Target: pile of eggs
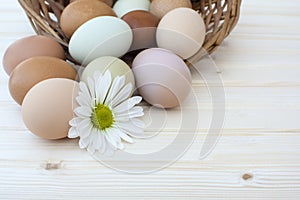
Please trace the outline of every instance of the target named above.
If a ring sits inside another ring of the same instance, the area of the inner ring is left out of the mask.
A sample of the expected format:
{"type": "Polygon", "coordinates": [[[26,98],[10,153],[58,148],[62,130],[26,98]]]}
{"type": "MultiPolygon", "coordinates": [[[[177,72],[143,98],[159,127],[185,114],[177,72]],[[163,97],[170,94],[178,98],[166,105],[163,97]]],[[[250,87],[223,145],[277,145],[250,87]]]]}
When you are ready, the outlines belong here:
{"type": "Polygon", "coordinates": [[[125,75],[127,83],[132,83],[146,102],[154,106],[165,108],[173,108],[179,106],[189,93],[191,85],[191,73],[184,60],[189,58],[196,54],[202,46],[205,38],[205,25],[199,13],[192,9],[191,0],[119,0],[114,3],[110,0],[71,0],[69,5],[64,9],[59,20],[60,27],[66,36],[70,39],[68,50],[73,59],[85,69],[79,73],[75,65],[67,61],[65,51],[61,45],[50,37],[36,35],[23,38],[13,43],[6,51],[3,58],[3,66],[6,72],[10,76],[9,83],[9,89],[12,97],[22,108],[23,120],[30,131],[39,136],[48,139],[57,139],[66,137],[69,129],[69,122],[73,117],[73,110],[76,105],[75,97],[79,90],[78,81],[87,82],[87,77],[92,76],[96,70],[104,72],[109,69],[113,77],[125,75]],[[134,55],[134,59],[129,62],[124,59],[128,54],[134,55]]]}

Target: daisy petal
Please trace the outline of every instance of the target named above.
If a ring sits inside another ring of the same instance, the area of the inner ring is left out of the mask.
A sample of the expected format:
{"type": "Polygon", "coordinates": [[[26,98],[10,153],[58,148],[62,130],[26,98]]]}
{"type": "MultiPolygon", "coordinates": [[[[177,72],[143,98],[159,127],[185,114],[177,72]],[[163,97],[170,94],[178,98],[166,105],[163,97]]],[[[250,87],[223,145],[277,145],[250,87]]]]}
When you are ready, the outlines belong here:
{"type": "Polygon", "coordinates": [[[145,122],[140,119],[136,118],[133,118],[129,120],[134,124],[132,125],[134,125],[140,128],[145,129],[145,122]]]}
{"type": "Polygon", "coordinates": [[[118,142],[120,143],[117,143],[117,148],[121,150],[123,150],[125,146],[124,145],[122,142],[118,142]]]}
{"type": "Polygon", "coordinates": [[[99,89],[99,93],[98,100],[100,104],[103,104],[106,97],[107,97],[109,90],[109,89],[111,86],[112,78],[110,73],[109,70],[107,70],[101,80],[100,79],[99,87],[101,87],[101,89],[99,89]]]}
{"type": "Polygon", "coordinates": [[[103,132],[102,131],[98,131],[98,136],[100,141],[101,139],[102,144],[100,150],[99,148],[99,152],[102,154],[105,153],[105,152],[107,148],[107,142],[108,142],[105,137],[103,132]]]}
{"type": "Polygon", "coordinates": [[[128,99],[131,94],[132,90],[132,86],[133,87],[131,83],[127,84],[125,87],[124,86],[121,90],[112,100],[111,103],[112,107],[114,107],[118,105],[124,101],[124,100],[128,99]]]}
{"type": "Polygon", "coordinates": [[[91,99],[91,100],[95,100],[96,95],[95,92],[95,83],[91,77],[88,77],[87,79],[89,91],[91,96],[90,95],[91,99]]]}
{"type": "Polygon", "coordinates": [[[114,140],[115,141],[118,143],[122,142],[122,141],[118,133],[118,130],[120,129],[112,128],[111,127],[111,132],[112,130],[113,134],[111,134],[111,136],[114,140]]]}
{"type": "Polygon", "coordinates": [[[93,145],[95,150],[100,150],[102,145],[102,141],[100,137],[99,139],[98,132],[98,130],[97,129],[93,129],[92,132],[93,137],[92,141],[92,145],[93,145]]]}
{"type": "Polygon", "coordinates": [[[83,120],[78,124],[77,128],[79,132],[80,137],[83,138],[90,137],[88,136],[93,135],[92,132],[92,128],[93,128],[89,118],[87,118],[83,120]]]}
{"type": "Polygon", "coordinates": [[[109,142],[111,144],[116,148],[118,148],[118,143],[122,142],[121,141],[120,137],[115,133],[115,130],[117,130],[113,128],[111,129],[107,129],[106,132],[105,136],[106,138],[109,142]]]}
{"type": "Polygon", "coordinates": [[[91,117],[92,113],[92,108],[85,106],[80,106],[82,107],[78,107],[74,109],[75,114],[79,117],[83,118],[87,118],[91,117]]]}
{"type": "Polygon", "coordinates": [[[116,129],[116,134],[118,134],[120,138],[121,138],[125,141],[129,143],[133,143],[133,139],[119,129],[116,129]]]}
{"type": "Polygon", "coordinates": [[[83,96],[88,96],[86,97],[91,98],[91,95],[89,90],[86,84],[87,83],[81,82],[79,84],[80,91],[82,92],[83,96]]]}
{"type": "Polygon", "coordinates": [[[129,119],[143,116],[144,115],[143,108],[139,106],[137,106],[133,108],[126,112],[124,112],[119,114],[115,114],[115,121],[124,121],[124,119],[129,119]]]}
{"type": "Polygon", "coordinates": [[[90,143],[90,137],[86,137],[88,138],[80,138],[79,143],[80,148],[83,149],[88,147],[90,143]]]}
{"type": "Polygon", "coordinates": [[[79,96],[77,96],[76,99],[77,103],[81,106],[90,106],[86,103],[88,102],[85,100],[86,99],[79,96]]]}
{"type": "Polygon", "coordinates": [[[97,139],[98,139],[96,134],[95,133],[94,131],[90,136],[89,139],[90,137],[90,143],[87,148],[88,152],[92,154],[94,154],[97,149],[97,139]]]}
{"type": "Polygon", "coordinates": [[[79,93],[79,96],[76,97],[76,100],[80,106],[93,106],[90,98],[82,93],[79,93]]]}
{"type": "Polygon", "coordinates": [[[71,127],[69,130],[68,134],[68,138],[73,138],[71,139],[79,137],[79,135],[78,131],[75,127],[71,127]]]}
{"type": "Polygon", "coordinates": [[[103,134],[102,134],[100,130],[94,128],[94,133],[93,133],[95,136],[95,144],[94,142],[96,150],[100,151],[102,149],[104,142],[103,134]]]}
{"type": "Polygon", "coordinates": [[[110,135],[106,135],[105,137],[110,144],[114,147],[117,148],[117,144],[116,141],[114,141],[110,135]]]}
{"type": "Polygon", "coordinates": [[[91,154],[93,155],[94,154],[96,149],[95,149],[94,145],[90,145],[87,147],[87,151],[91,154]]]}
{"type": "Polygon", "coordinates": [[[118,122],[117,121],[116,126],[130,136],[136,138],[144,138],[144,129],[140,127],[135,126],[132,122],[118,122]]]}
{"type": "Polygon", "coordinates": [[[128,99],[122,103],[118,105],[114,108],[114,112],[117,113],[121,113],[130,109],[141,102],[142,101],[142,97],[138,96],[134,96],[136,97],[133,97],[129,99],[128,99]]]}
{"type": "Polygon", "coordinates": [[[118,149],[113,146],[107,141],[106,140],[107,147],[105,153],[107,156],[113,156],[115,152],[115,151],[118,149]]]}
{"type": "Polygon", "coordinates": [[[116,95],[117,95],[124,85],[125,83],[125,76],[121,76],[121,77],[118,76],[113,80],[112,85],[106,98],[105,103],[105,104],[109,105],[114,100],[116,95]]]}
{"type": "Polygon", "coordinates": [[[80,117],[77,117],[73,118],[73,119],[69,121],[69,125],[73,127],[77,127],[77,126],[81,121],[83,119],[78,118],[80,117]]]}

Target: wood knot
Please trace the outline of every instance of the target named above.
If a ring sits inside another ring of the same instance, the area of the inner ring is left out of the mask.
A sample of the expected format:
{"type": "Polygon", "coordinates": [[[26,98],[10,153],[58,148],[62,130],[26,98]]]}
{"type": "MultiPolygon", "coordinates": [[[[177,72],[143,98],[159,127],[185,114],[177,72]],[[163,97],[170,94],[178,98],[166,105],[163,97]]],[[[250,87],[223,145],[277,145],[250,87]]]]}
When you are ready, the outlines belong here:
{"type": "Polygon", "coordinates": [[[58,162],[53,162],[49,161],[43,166],[45,169],[46,170],[57,170],[62,168],[62,161],[58,162]]]}
{"type": "Polygon", "coordinates": [[[253,179],[253,175],[251,174],[245,173],[247,174],[245,174],[242,176],[243,180],[248,181],[248,180],[252,180],[253,179]]]}

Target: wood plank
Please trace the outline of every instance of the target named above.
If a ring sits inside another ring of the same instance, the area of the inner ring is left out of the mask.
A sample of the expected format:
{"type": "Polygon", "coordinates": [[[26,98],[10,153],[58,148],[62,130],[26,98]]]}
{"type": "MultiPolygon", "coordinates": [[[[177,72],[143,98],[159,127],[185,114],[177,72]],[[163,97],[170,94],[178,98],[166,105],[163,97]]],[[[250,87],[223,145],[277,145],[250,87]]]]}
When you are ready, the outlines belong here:
{"type": "MultiPolygon", "coordinates": [[[[299,55],[300,47],[299,0],[270,0],[266,1],[252,0],[243,0],[241,18],[237,27],[221,46],[217,52],[212,55],[213,60],[205,59],[201,61],[201,71],[205,76],[222,77],[226,98],[226,116],[221,138],[211,154],[203,160],[198,158],[206,136],[212,115],[211,100],[204,78],[194,73],[193,87],[198,100],[189,99],[183,109],[191,109],[198,104],[200,123],[196,132],[197,136],[193,144],[180,160],[163,170],[150,174],[133,175],[114,171],[96,161],[85,151],[78,148],[77,140],[48,141],[39,138],[30,133],[23,124],[19,106],[11,98],[7,87],[8,77],[0,66],[0,199],[153,199],[300,199],[300,146],[299,142],[300,136],[299,116],[300,112],[300,59],[299,55]],[[219,74],[214,68],[215,63],[220,69],[219,74]]],[[[3,0],[0,9],[0,34],[0,55],[1,61],[5,48],[17,39],[34,33],[17,1],[3,0]]],[[[176,136],[180,117],[178,108],[168,112],[168,118],[162,133],[148,140],[138,140],[132,145],[127,145],[126,151],[133,153],[149,153],[163,148],[172,142],[176,136]]],[[[161,114],[162,110],[157,110],[152,113],[154,117],[161,114]]],[[[156,133],[151,127],[146,130],[149,135],[156,133]]],[[[212,82],[211,86],[218,86],[218,82],[212,82]]],[[[131,164],[123,161],[124,166],[131,164]]],[[[145,165],[151,165],[151,159],[145,165]]],[[[190,129],[186,134],[193,134],[190,129]]]]}

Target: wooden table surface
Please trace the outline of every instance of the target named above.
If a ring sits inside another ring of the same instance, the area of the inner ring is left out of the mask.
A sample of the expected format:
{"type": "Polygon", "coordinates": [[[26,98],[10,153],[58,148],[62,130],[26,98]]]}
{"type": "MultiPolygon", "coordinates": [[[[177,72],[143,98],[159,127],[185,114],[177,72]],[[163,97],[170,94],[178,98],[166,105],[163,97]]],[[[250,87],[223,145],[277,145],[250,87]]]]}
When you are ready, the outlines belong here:
{"type": "MultiPolygon", "coordinates": [[[[211,58],[221,70],[226,98],[225,120],[221,138],[211,153],[204,159],[199,159],[200,144],[204,141],[211,111],[210,100],[205,84],[201,82],[194,83],[202,112],[200,118],[204,121],[198,131],[196,140],[183,157],[168,167],[155,173],[135,175],[115,171],[94,160],[86,151],[78,149],[77,140],[46,141],[31,134],[23,124],[19,106],[11,100],[8,89],[8,76],[0,68],[0,199],[158,199],[300,199],[300,13],[300,2],[296,0],[244,0],[242,3],[241,16],[238,26],[211,58]]],[[[1,0],[0,13],[0,50],[1,60],[6,47],[19,38],[33,34],[31,27],[16,0],[1,0]]],[[[171,132],[172,122],[156,137],[146,141],[136,141],[134,149],[141,149],[146,152],[166,145],[174,138],[175,132],[171,132]]],[[[169,113],[170,118],[177,117],[176,113],[169,113]]]]}

